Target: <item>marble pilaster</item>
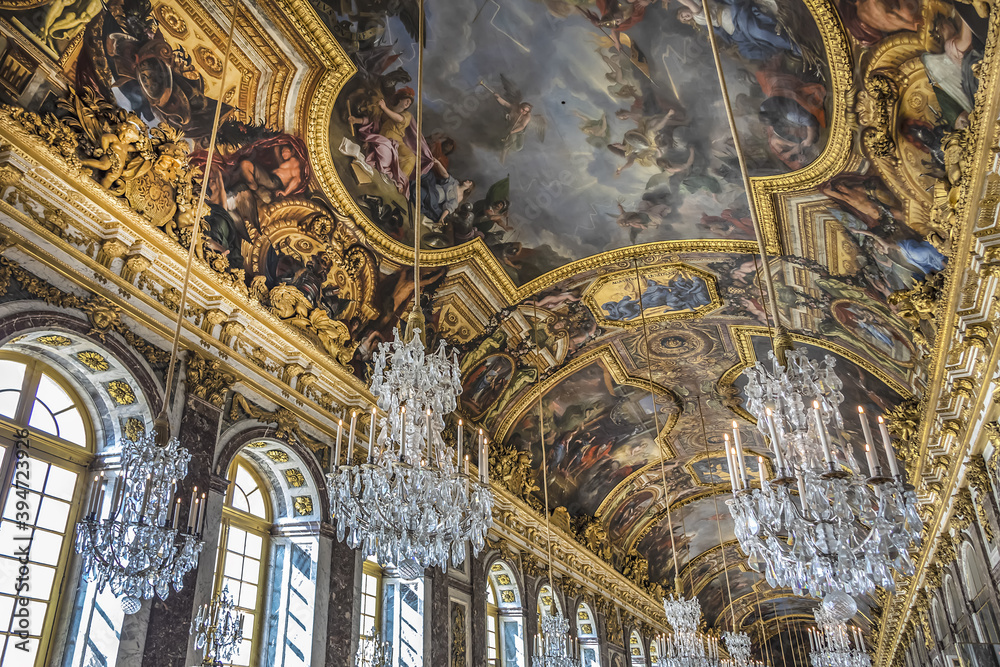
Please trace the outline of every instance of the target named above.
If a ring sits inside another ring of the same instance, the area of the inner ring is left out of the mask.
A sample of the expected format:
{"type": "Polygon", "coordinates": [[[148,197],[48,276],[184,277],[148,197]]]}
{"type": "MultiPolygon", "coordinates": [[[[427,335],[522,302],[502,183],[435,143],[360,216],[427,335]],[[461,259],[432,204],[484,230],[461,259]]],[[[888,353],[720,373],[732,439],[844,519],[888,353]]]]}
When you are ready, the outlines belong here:
{"type": "MultiPolygon", "coordinates": [[[[474,558],[470,558],[471,578],[471,624],[469,640],[471,645],[471,665],[482,665],[487,664],[486,629],[486,603],[488,582],[487,577],[486,559],[483,554],[474,558]]],[[[497,627],[498,632],[502,629],[497,627]]]]}
{"type": "Polygon", "coordinates": [[[320,530],[317,559],[317,566],[315,598],[316,602],[313,620],[313,642],[311,656],[311,667],[324,667],[327,663],[327,631],[333,604],[331,597],[332,562],[334,547],[336,540],[334,529],[327,524],[322,524],[320,530]]]}
{"type": "MultiPolygon", "coordinates": [[[[207,507],[218,506],[215,516],[206,516],[205,533],[214,530],[215,540],[207,540],[197,568],[184,577],[184,588],[180,591],[172,591],[167,600],[153,598],[143,653],[143,665],[151,667],[185,667],[188,663],[189,630],[196,604],[197,583],[205,576],[210,578],[214,575],[215,553],[222,504],[214,502],[207,507]],[[200,573],[207,570],[207,575],[200,573]]],[[[199,398],[188,396],[185,401],[178,427],[174,429],[174,434],[191,453],[188,476],[179,486],[184,505],[181,515],[187,516],[187,499],[193,486],[197,486],[200,494],[210,488],[212,464],[220,426],[221,409],[199,398]]]]}
{"type": "MultiPolygon", "coordinates": [[[[194,585],[193,610],[204,604],[210,603],[214,593],[215,575],[215,565],[217,561],[217,550],[222,518],[222,513],[229,481],[214,474],[208,484],[206,512],[204,535],[205,544],[200,558],[194,585]]],[[[191,665],[199,664],[203,656],[194,649],[194,636],[188,636],[188,642],[186,664],[191,665]]]]}
{"type": "Polygon", "coordinates": [[[428,569],[428,575],[426,579],[429,583],[429,591],[425,591],[425,600],[424,605],[425,613],[429,613],[429,637],[430,661],[425,654],[425,665],[450,665],[450,651],[449,634],[450,620],[449,579],[447,573],[442,573],[438,568],[428,569]]]}
{"type": "Polygon", "coordinates": [[[326,656],[326,665],[352,665],[357,643],[354,631],[359,607],[361,579],[361,565],[358,553],[334,537],[328,541],[330,546],[327,621],[323,635],[325,647],[321,654],[326,656]]]}

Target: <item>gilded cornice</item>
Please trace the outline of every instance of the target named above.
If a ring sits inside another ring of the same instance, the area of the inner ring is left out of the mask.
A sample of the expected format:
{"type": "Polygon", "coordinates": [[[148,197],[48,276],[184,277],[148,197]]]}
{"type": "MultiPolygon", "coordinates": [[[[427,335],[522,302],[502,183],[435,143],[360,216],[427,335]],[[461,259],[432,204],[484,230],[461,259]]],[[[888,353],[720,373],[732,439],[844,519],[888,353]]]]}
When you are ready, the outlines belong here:
{"type": "MultiPolygon", "coordinates": [[[[27,136],[5,118],[0,121],[0,135],[10,142],[0,153],[0,210],[16,224],[4,227],[21,251],[52,269],[67,281],[91,290],[94,281],[105,287],[101,290],[127,315],[168,340],[179,291],[172,287],[181,283],[188,252],[86,176],[63,162],[36,138],[27,136]]],[[[185,337],[227,360],[239,359],[247,365],[240,371],[249,376],[262,372],[263,385],[271,384],[289,362],[309,367],[319,381],[300,392],[288,384],[273,399],[290,407],[310,404],[321,413],[333,414],[353,405],[368,405],[372,400],[364,384],[326,355],[233,287],[223,284],[207,264],[196,258],[192,269],[191,296],[185,319],[185,337]],[[268,352],[266,357],[252,357],[250,349],[268,352]]],[[[315,422],[319,429],[332,433],[332,420],[315,422]]]]}
{"type": "MultiPolygon", "coordinates": [[[[550,524],[548,529],[552,538],[553,571],[558,579],[574,581],[593,600],[607,600],[643,622],[662,630],[666,629],[661,600],[655,598],[577,542],[569,533],[556,526],[550,524]]],[[[548,556],[545,520],[520,500],[516,499],[505,489],[494,483],[494,522],[491,529],[507,547],[514,546],[525,555],[547,566],[548,556]]]]}
{"type": "MultiPolygon", "coordinates": [[[[932,484],[939,499],[950,497],[961,478],[965,458],[981,447],[985,438],[973,439],[985,421],[993,417],[994,409],[984,410],[991,398],[1000,350],[993,335],[970,342],[965,335],[971,325],[996,319],[995,300],[989,296],[996,291],[995,269],[997,238],[997,120],[1000,103],[996,52],[1000,17],[995,9],[991,14],[984,59],[980,66],[980,87],[974,112],[975,122],[963,148],[963,179],[957,190],[955,236],[949,250],[949,266],[935,316],[936,329],[927,388],[921,407],[922,417],[917,440],[920,444],[915,482],[919,496],[926,498],[932,484]],[[936,460],[939,453],[949,456],[944,469],[926,471],[923,462],[936,460]],[[956,380],[969,377],[975,390],[953,393],[956,380]]],[[[918,586],[900,585],[884,606],[876,654],[876,666],[892,665],[906,647],[901,643],[918,586]]],[[[943,548],[937,537],[947,525],[951,503],[935,502],[925,524],[925,543],[915,560],[918,576],[932,563],[935,548],[943,548]]]]}

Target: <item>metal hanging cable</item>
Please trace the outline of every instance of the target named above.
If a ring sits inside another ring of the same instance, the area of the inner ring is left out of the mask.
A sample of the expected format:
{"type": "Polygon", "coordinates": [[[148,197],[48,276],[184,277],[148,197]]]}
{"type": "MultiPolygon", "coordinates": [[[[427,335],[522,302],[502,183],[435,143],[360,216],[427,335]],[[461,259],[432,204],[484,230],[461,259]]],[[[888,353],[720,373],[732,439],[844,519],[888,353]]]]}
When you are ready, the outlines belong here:
{"type": "Polygon", "coordinates": [[[771,340],[775,355],[781,365],[786,365],[785,355],[791,347],[791,340],[787,331],[780,322],[776,293],[768,261],[767,251],[756,207],[745,157],[741,144],[722,66],[710,8],[709,0],[701,0],[702,8],[707,23],[709,40],[722,95],[723,101],[746,194],[751,218],[761,260],[768,297],[775,320],[776,336],[771,340]]]}
{"type": "Polygon", "coordinates": [[[649,332],[642,297],[643,293],[637,259],[633,255],[633,265],[636,278],[636,289],[638,296],[644,343],[646,350],[647,380],[652,406],[654,425],[654,434],[653,439],[657,446],[660,457],[660,473],[664,496],[674,569],[674,589],[676,596],[681,597],[682,583],[672,526],[671,509],[671,501],[665,474],[665,463],[666,457],[660,437],[660,430],[658,418],[658,410],[652,375],[652,353],[649,343],[649,332]]]}
{"type": "MultiPolygon", "coordinates": [[[[199,243],[209,180],[212,166],[215,156],[218,133],[223,105],[220,98],[216,105],[202,179],[202,184],[195,212],[179,305],[172,341],[170,357],[166,378],[163,402],[159,413],[154,421],[154,429],[161,444],[169,439],[170,431],[168,413],[173,393],[173,383],[181,334],[189,292],[191,276],[195,253],[199,243]]],[[[237,17],[240,6],[240,2],[234,2],[230,25],[220,78],[220,90],[224,91],[234,39],[237,17]]]]}

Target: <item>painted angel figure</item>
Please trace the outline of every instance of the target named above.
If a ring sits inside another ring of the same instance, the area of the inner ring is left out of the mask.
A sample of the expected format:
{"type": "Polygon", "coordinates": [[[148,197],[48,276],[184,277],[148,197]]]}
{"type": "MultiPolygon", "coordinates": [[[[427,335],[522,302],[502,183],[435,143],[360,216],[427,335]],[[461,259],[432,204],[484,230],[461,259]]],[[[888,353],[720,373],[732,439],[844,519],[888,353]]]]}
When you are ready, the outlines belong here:
{"type": "Polygon", "coordinates": [[[518,152],[523,149],[525,136],[529,126],[534,128],[539,141],[544,142],[545,136],[546,122],[545,117],[533,112],[533,105],[523,100],[523,94],[511,81],[501,74],[500,77],[503,89],[503,94],[498,93],[481,81],[480,84],[492,93],[499,104],[506,109],[505,117],[507,122],[506,134],[502,141],[502,145],[500,161],[504,163],[507,155],[512,152],[518,152]]]}

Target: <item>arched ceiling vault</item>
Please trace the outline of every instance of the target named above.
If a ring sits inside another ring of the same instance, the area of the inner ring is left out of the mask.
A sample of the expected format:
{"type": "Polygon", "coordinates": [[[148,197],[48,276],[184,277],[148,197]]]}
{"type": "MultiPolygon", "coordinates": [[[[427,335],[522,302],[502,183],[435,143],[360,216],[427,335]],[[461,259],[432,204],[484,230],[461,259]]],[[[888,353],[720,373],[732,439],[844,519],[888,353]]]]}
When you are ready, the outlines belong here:
{"type": "MultiPolygon", "coordinates": [[[[430,338],[447,340],[461,354],[461,416],[493,434],[490,465],[496,481],[538,511],[543,463],[551,486],[549,510],[583,547],[590,549],[654,595],[673,584],[672,536],[683,578],[703,599],[707,617],[720,618],[732,599],[721,588],[726,570],[732,583],[758,591],[759,578],[727,546],[722,567],[712,559],[733,539],[721,435],[737,420],[748,449],[772,466],[757,428],[743,407],[744,369],[766,357],[777,318],[812,357],[833,356],[844,384],[847,432],[856,445],[860,429],[849,421],[855,405],[884,414],[911,397],[921,397],[928,384],[929,328],[903,293],[948,270],[948,189],[957,177],[955,137],[961,135],[978,100],[994,93],[992,28],[997,16],[949,0],[710,0],[712,17],[695,0],[427,0],[422,140],[412,125],[416,73],[415,0],[265,0],[239,10],[233,61],[239,82],[222,87],[221,17],[229,8],[209,0],[115,0],[91,16],[66,15],[54,33],[50,2],[0,2],[4,33],[26,56],[59,73],[28,102],[34,110],[50,111],[69,85],[129,109],[137,122],[182,130],[195,159],[208,143],[212,112],[222,111],[220,161],[211,168],[211,198],[214,207],[203,254],[227,292],[239,291],[248,301],[210,325],[222,327],[237,354],[246,354],[262,369],[278,368],[263,346],[237,350],[247,310],[272,319],[331,356],[339,368],[367,382],[375,345],[388,338],[412,302],[413,239],[422,230],[421,277],[430,338]],[[174,87],[156,94],[136,83],[135,62],[107,54],[107,39],[120,37],[146,51],[189,55],[150,61],[174,87]],[[752,190],[745,192],[712,60],[708,57],[708,28],[721,42],[723,66],[752,190]],[[415,190],[415,155],[421,155],[424,219],[415,222],[409,194],[415,190]],[[768,259],[759,257],[749,205],[756,210],[768,259]],[[775,280],[777,313],[762,290],[764,270],[775,280]],[[138,24],[117,24],[121,10],[142,17],[138,24]]],[[[333,395],[320,387],[311,361],[280,366],[309,400],[330,410],[333,395]]],[[[172,239],[179,239],[175,208],[145,212],[172,239]]]]}

